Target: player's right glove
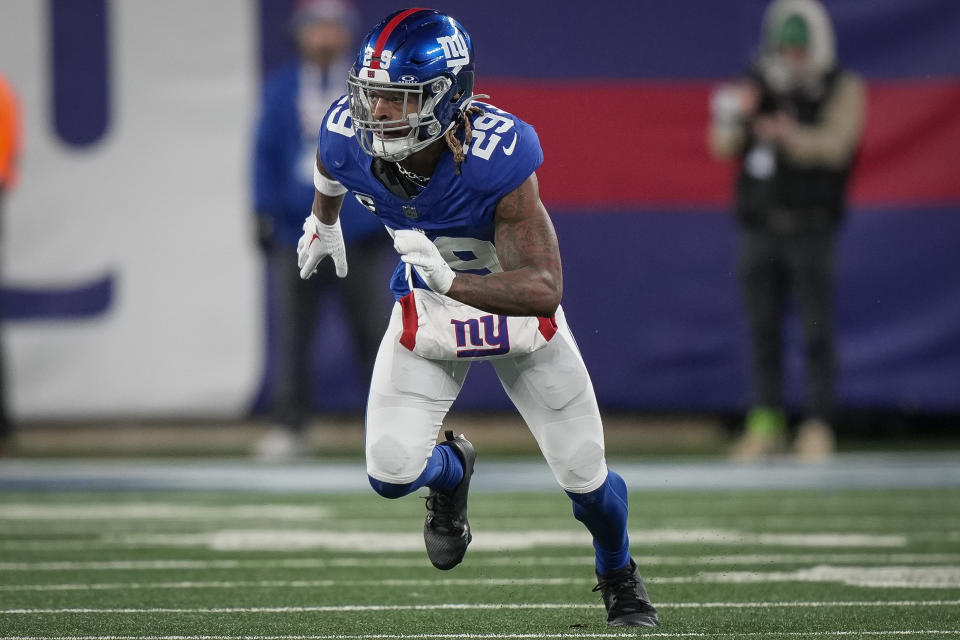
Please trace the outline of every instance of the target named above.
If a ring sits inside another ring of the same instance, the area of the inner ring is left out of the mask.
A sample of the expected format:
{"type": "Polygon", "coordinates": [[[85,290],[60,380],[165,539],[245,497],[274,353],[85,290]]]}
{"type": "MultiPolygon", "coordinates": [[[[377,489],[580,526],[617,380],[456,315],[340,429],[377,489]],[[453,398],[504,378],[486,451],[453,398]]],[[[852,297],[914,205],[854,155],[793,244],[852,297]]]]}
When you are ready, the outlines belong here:
{"type": "Polygon", "coordinates": [[[336,275],[341,278],[346,277],[348,271],[347,267],[345,247],[339,219],[332,225],[323,224],[312,212],[306,219],[303,225],[303,234],[298,242],[297,255],[301,278],[306,280],[316,273],[318,265],[325,257],[330,256],[334,262],[336,275]]]}
{"type": "Polygon", "coordinates": [[[413,266],[430,289],[441,294],[445,294],[449,291],[456,274],[448,265],[441,255],[437,247],[421,232],[413,230],[397,230],[394,235],[394,246],[396,251],[401,254],[401,261],[413,266]]]}

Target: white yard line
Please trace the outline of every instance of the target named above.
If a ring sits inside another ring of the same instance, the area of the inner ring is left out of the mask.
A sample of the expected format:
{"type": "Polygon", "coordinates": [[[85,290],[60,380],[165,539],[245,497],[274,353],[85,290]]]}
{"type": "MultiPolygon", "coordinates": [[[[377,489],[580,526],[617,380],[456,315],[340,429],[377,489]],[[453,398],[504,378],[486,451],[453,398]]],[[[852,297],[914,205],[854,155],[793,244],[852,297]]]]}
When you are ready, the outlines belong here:
{"type": "Polygon", "coordinates": [[[46,521],[68,521],[74,524],[78,521],[102,521],[108,523],[124,520],[226,521],[231,520],[329,520],[332,516],[331,510],[325,506],[313,505],[251,504],[226,505],[218,504],[187,504],[144,501],[146,502],[51,504],[12,503],[0,503],[0,521],[46,521]]]}
{"type": "MultiPolygon", "coordinates": [[[[479,640],[520,639],[552,639],[575,638],[583,639],[602,638],[637,638],[635,633],[574,633],[552,634],[543,633],[487,634],[375,634],[353,635],[338,634],[320,635],[280,635],[268,636],[254,635],[232,636],[39,636],[0,636],[0,640],[406,640],[449,639],[479,640]]],[[[644,631],[642,637],[667,638],[771,637],[875,637],[926,635],[960,636],[960,631],[948,630],[902,630],[846,631],[788,632],[734,632],[724,633],[684,632],[676,633],[644,631]]]]}
{"type": "Polygon", "coordinates": [[[364,580],[274,580],[252,581],[186,581],[164,582],[100,583],[74,583],[54,584],[8,585],[0,586],[0,592],[39,591],[133,590],[156,589],[278,588],[334,588],[376,586],[391,587],[423,587],[537,585],[544,586],[593,585],[597,580],[584,578],[464,578],[460,579],[392,579],[364,580]]]}
{"type": "MultiPolygon", "coordinates": [[[[449,610],[504,610],[598,609],[601,604],[569,603],[436,603],[412,605],[340,605],[281,607],[272,607],[158,608],[22,608],[0,609],[0,615],[125,614],[163,613],[168,614],[263,614],[360,612],[375,611],[426,611],[449,610]]],[[[702,602],[657,603],[658,608],[698,609],[703,608],[737,609],[756,608],[764,609],[789,608],[909,607],[918,606],[943,607],[960,607],[960,600],[897,600],[893,601],[848,601],[702,602]]]]}
{"type": "MultiPolygon", "coordinates": [[[[188,533],[174,532],[113,535],[103,535],[102,540],[117,541],[121,546],[131,543],[157,547],[196,547],[224,551],[317,549],[350,552],[366,549],[382,552],[420,551],[423,547],[422,536],[414,531],[392,532],[362,530],[336,531],[286,527],[257,529],[249,528],[223,529],[188,533]]],[[[831,533],[818,532],[800,533],[760,533],[729,529],[706,528],[696,529],[665,528],[644,530],[630,529],[631,538],[646,544],[747,545],[828,548],[845,547],[856,548],[873,547],[888,548],[905,547],[908,541],[907,536],[898,534],[871,534],[859,532],[831,533]]],[[[498,551],[550,547],[588,546],[591,542],[590,534],[582,528],[512,531],[487,530],[473,541],[472,550],[498,551]]]]}
{"type": "Polygon", "coordinates": [[[960,566],[837,566],[821,564],[816,566],[786,571],[725,571],[699,572],[695,576],[672,577],[652,581],[660,583],[723,584],[808,583],[836,583],[856,587],[901,589],[905,588],[960,589],[960,566]]]}
{"type": "MultiPolygon", "coordinates": [[[[645,576],[647,584],[742,584],[824,582],[838,583],[853,586],[879,588],[942,588],[947,589],[960,588],[960,566],[837,566],[820,564],[813,567],[784,571],[701,571],[694,575],[678,576],[645,576]]],[[[592,585],[595,581],[589,578],[566,577],[546,578],[489,578],[384,579],[371,580],[329,579],[293,580],[229,580],[98,583],[15,584],[0,586],[0,592],[106,591],[111,590],[191,589],[231,589],[240,588],[269,589],[377,587],[438,587],[551,586],[592,585]]]]}
{"type": "MultiPolygon", "coordinates": [[[[635,638],[637,634],[594,633],[580,634],[444,634],[402,634],[330,635],[288,635],[266,636],[247,635],[241,636],[0,636],[0,640],[398,640],[441,639],[487,639],[491,640],[508,639],[550,639],[573,638],[587,639],[598,638],[635,638]]],[[[703,634],[669,634],[669,637],[699,637],[703,634]]],[[[652,634],[656,637],[665,637],[661,634],[652,634]]]]}
{"type": "MultiPolygon", "coordinates": [[[[1,562],[0,571],[45,571],[112,570],[119,571],[162,570],[255,569],[298,569],[368,567],[372,564],[385,568],[429,567],[428,559],[419,550],[415,557],[384,557],[370,556],[323,558],[307,557],[270,560],[203,560],[181,559],[155,560],[1,562]]],[[[686,555],[632,555],[640,567],[673,565],[682,566],[713,566],[736,565],[861,563],[868,564],[948,564],[960,562],[960,553],[797,553],[759,554],[686,555]]],[[[468,561],[471,566],[593,566],[593,556],[500,556],[473,554],[468,561]]]]}

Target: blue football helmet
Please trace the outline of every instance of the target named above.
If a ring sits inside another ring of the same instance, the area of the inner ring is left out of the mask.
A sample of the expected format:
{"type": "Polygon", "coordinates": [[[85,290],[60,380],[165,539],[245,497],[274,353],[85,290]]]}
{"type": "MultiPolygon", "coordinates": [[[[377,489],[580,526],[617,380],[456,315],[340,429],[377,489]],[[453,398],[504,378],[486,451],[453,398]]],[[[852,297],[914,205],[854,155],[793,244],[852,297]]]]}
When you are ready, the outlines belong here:
{"type": "Polygon", "coordinates": [[[398,162],[429,145],[449,130],[455,123],[459,112],[467,108],[474,96],[474,53],[470,37],[462,26],[452,17],[431,9],[413,8],[391,13],[364,37],[357,59],[349,74],[350,108],[354,131],[361,147],[368,154],[393,162],[398,162]],[[374,100],[389,99],[402,107],[401,117],[389,120],[377,120],[374,111],[374,100]]]}

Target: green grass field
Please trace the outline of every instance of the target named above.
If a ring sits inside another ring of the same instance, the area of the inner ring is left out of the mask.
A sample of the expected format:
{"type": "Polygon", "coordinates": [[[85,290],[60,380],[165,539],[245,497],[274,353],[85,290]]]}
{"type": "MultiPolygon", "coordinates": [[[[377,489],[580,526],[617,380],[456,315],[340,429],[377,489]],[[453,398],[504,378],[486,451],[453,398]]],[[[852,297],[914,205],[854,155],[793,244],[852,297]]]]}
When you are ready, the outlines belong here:
{"type": "Polygon", "coordinates": [[[412,497],[390,502],[373,495],[127,492],[7,492],[0,495],[0,640],[31,638],[252,638],[593,638],[645,636],[668,638],[960,638],[960,489],[884,491],[660,492],[631,494],[631,545],[663,622],[658,630],[608,629],[594,582],[590,541],[570,515],[570,503],[560,492],[529,494],[476,493],[470,497],[474,542],[463,564],[448,573],[432,569],[422,548],[422,500],[412,497]]]}

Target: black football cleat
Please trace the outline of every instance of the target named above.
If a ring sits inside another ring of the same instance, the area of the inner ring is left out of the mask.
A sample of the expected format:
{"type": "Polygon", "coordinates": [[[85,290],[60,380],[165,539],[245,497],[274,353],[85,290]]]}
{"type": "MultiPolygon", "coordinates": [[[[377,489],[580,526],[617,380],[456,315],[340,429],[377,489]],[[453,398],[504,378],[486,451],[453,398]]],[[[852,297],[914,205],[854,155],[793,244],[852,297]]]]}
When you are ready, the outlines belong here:
{"type": "Polygon", "coordinates": [[[658,612],[651,603],[643,581],[632,558],[627,566],[603,575],[597,573],[598,583],[593,591],[600,591],[608,614],[607,619],[608,626],[636,626],[655,627],[659,626],[658,612]]]}
{"type": "Polygon", "coordinates": [[[463,478],[454,490],[445,491],[431,488],[426,503],[427,512],[424,527],[424,540],[428,556],[431,562],[437,569],[450,570],[461,562],[472,537],[467,517],[467,497],[476,457],[476,451],[472,444],[462,435],[454,437],[453,432],[448,430],[445,434],[446,440],[438,446],[449,446],[457,455],[463,466],[463,478]]]}

